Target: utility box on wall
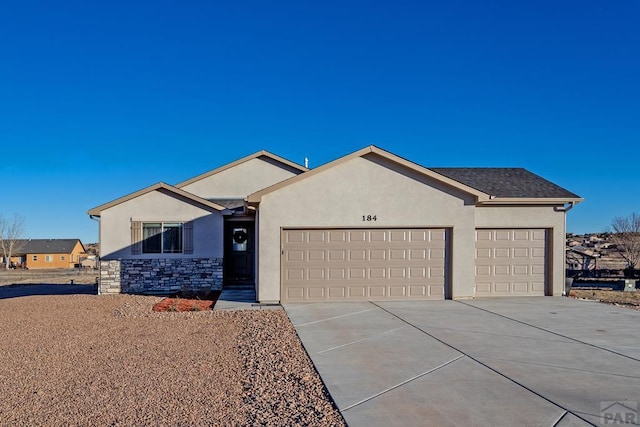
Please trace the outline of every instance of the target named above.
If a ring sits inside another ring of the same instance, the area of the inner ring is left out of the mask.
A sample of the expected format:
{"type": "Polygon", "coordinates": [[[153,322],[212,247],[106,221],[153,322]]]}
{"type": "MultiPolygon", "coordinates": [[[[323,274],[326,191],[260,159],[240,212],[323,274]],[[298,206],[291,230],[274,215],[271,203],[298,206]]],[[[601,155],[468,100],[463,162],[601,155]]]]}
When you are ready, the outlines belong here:
{"type": "Polygon", "coordinates": [[[636,290],[636,280],[632,279],[625,279],[624,282],[624,291],[629,292],[635,292],[636,290]]]}

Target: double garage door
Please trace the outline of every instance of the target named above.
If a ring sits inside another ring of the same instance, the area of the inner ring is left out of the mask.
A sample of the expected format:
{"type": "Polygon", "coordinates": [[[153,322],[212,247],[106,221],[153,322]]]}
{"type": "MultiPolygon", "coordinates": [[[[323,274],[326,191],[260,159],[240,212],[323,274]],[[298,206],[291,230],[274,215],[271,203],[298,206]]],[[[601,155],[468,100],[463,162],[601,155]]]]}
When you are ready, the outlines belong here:
{"type": "Polygon", "coordinates": [[[448,280],[447,267],[447,229],[308,229],[282,230],[282,279],[281,298],[282,302],[311,301],[361,300],[411,299],[444,299],[448,280]]]}

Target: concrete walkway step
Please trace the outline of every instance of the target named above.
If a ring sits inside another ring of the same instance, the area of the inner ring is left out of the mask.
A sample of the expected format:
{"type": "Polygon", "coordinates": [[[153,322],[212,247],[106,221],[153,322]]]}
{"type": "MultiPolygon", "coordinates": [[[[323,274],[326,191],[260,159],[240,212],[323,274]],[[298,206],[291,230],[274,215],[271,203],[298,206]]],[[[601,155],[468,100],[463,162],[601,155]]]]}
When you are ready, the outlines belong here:
{"type": "Polygon", "coordinates": [[[218,299],[214,307],[214,310],[221,310],[270,309],[282,309],[281,305],[260,305],[256,300],[255,288],[252,286],[245,288],[231,288],[225,287],[218,299]]]}
{"type": "Polygon", "coordinates": [[[221,294],[218,300],[231,301],[256,303],[256,296],[255,289],[251,288],[252,289],[223,289],[221,294]]]}

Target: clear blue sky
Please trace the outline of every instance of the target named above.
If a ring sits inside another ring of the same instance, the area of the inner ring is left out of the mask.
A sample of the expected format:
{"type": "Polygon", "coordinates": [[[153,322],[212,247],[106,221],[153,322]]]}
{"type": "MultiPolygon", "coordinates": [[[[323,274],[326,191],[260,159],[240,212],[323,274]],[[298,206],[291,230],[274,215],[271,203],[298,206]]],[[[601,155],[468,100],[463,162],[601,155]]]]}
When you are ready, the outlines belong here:
{"type": "Polygon", "coordinates": [[[35,2],[6,0],[0,7],[0,178],[2,182],[0,212],[7,216],[17,213],[26,216],[28,238],[80,238],[85,242],[98,241],[98,226],[85,213],[88,209],[162,180],[171,185],[264,148],[299,163],[308,156],[313,167],[372,144],[426,166],[524,167],[586,198],[568,214],[568,231],[577,233],[605,231],[613,217],[640,211],[640,3],[636,0],[586,1],[272,1],[35,2]]]}

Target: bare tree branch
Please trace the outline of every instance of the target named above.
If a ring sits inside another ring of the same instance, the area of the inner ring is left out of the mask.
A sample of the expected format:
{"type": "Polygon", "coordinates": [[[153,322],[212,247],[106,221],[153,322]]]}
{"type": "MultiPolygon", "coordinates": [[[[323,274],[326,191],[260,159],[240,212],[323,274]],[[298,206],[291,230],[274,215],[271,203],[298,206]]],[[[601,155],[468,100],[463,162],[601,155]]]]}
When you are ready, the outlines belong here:
{"type": "Polygon", "coordinates": [[[20,251],[24,245],[25,218],[15,213],[11,219],[6,218],[0,213],[0,249],[5,261],[5,268],[9,269],[12,256],[20,251]]]}
{"type": "Polygon", "coordinates": [[[613,219],[611,226],[613,232],[611,236],[611,242],[616,244],[618,250],[627,263],[627,268],[634,269],[640,261],[640,214],[633,213],[625,217],[617,217],[613,219]]]}

